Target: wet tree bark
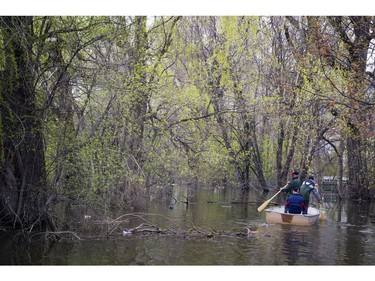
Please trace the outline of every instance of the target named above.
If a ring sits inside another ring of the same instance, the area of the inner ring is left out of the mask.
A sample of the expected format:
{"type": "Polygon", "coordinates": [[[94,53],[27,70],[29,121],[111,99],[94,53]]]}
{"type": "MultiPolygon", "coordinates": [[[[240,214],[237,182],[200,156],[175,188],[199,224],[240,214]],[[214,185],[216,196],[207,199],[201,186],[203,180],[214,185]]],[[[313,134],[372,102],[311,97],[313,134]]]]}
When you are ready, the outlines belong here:
{"type": "Polygon", "coordinates": [[[344,116],[340,116],[346,123],[348,131],[347,140],[347,153],[349,197],[356,199],[369,199],[369,179],[367,163],[367,146],[365,138],[362,132],[362,127],[367,118],[366,114],[362,107],[366,105],[364,95],[366,91],[366,74],[367,54],[370,42],[375,36],[370,30],[374,27],[372,17],[355,16],[347,18],[343,17],[329,17],[329,20],[342,41],[348,53],[348,62],[342,66],[343,71],[348,71],[347,91],[346,95],[349,109],[348,113],[344,116]],[[352,27],[353,36],[350,39],[347,32],[349,20],[352,27]]]}
{"type": "Polygon", "coordinates": [[[147,17],[139,16],[135,18],[135,36],[134,49],[131,53],[132,59],[130,70],[134,80],[133,83],[130,95],[130,107],[129,111],[131,116],[131,129],[129,132],[129,149],[131,154],[134,158],[130,161],[129,166],[135,171],[141,167],[144,160],[142,148],[143,144],[144,126],[146,115],[149,96],[147,92],[146,69],[146,60],[147,40],[146,23],[147,17]]]}
{"type": "Polygon", "coordinates": [[[11,225],[15,228],[22,228],[38,225],[44,227],[47,222],[45,210],[46,194],[46,174],[44,158],[43,132],[41,122],[41,114],[36,107],[35,79],[33,69],[32,52],[33,40],[33,17],[1,17],[0,22],[4,55],[4,64],[0,73],[1,105],[1,124],[0,128],[1,138],[1,167],[0,182],[1,186],[0,193],[0,219],[3,225],[11,225]]]}

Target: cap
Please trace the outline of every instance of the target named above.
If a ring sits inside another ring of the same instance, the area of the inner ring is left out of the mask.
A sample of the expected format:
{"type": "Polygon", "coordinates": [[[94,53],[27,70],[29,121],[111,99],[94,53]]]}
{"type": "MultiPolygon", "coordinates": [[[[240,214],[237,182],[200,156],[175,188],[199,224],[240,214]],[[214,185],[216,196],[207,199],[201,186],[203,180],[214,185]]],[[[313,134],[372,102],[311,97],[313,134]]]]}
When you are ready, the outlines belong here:
{"type": "Polygon", "coordinates": [[[293,170],[292,173],[292,174],[297,175],[299,175],[299,172],[297,170],[293,170]]]}

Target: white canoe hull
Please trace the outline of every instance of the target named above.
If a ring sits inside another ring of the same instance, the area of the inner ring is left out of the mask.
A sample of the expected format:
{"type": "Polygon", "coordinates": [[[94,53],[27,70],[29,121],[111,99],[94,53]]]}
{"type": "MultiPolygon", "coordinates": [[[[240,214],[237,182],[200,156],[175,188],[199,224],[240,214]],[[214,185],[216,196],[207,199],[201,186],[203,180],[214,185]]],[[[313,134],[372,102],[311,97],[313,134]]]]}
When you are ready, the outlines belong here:
{"type": "Polygon", "coordinates": [[[307,226],[315,224],[316,224],[319,219],[320,215],[320,211],[318,209],[311,207],[308,208],[308,214],[290,214],[284,213],[284,206],[277,206],[279,207],[275,207],[269,208],[265,210],[266,214],[266,222],[269,224],[275,224],[273,223],[282,224],[298,225],[307,226]]]}

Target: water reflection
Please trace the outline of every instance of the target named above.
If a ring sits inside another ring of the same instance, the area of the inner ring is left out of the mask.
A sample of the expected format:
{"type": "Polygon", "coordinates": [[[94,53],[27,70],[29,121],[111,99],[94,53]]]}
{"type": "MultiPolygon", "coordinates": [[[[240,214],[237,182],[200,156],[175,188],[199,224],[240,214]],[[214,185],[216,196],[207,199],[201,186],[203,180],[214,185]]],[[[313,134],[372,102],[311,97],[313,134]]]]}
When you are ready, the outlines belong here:
{"type": "MultiPolygon", "coordinates": [[[[325,202],[327,219],[311,227],[283,225],[269,225],[265,223],[265,212],[258,213],[256,209],[261,203],[273,194],[260,200],[257,193],[249,193],[244,197],[240,190],[191,190],[184,188],[175,188],[171,197],[163,202],[156,203],[142,213],[142,218],[163,229],[174,228],[187,232],[192,228],[216,232],[223,231],[222,235],[203,236],[158,234],[139,234],[122,236],[121,228],[108,237],[106,226],[92,224],[92,221],[102,219],[101,214],[91,212],[92,220],[85,220],[88,211],[86,207],[78,207],[60,208],[64,216],[76,218],[74,226],[81,237],[82,241],[64,239],[57,241],[40,235],[28,240],[20,235],[6,235],[0,232],[0,264],[89,265],[375,265],[375,227],[370,217],[374,209],[373,204],[361,203],[325,202]],[[242,236],[224,235],[226,233],[248,233],[242,236]],[[167,208],[174,198],[178,200],[171,208],[167,208]],[[189,204],[182,203],[189,198],[189,204]]],[[[139,225],[142,221],[139,216],[129,217],[129,224],[120,227],[133,227],[139,225]]],[[[118,211],[112,214],[106,214],[116,218],[125,211],[118,211]]],[[[276,202],[283,203],[279,198],[276,202]]]]}

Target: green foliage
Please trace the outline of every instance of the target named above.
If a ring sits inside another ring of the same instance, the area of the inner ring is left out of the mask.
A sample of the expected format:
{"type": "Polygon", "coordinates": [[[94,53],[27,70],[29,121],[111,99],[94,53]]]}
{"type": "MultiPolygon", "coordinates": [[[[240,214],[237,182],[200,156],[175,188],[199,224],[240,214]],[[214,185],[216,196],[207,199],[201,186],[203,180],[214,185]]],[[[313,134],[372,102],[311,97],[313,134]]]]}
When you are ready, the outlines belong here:
{"type": "MultiPolygon", "coordinates": [[[[310,19],[287,17],[88,17],[49,17],[35,16],[33,20],[32,48],[36,78],[35,103],[43,123],[46,163],[50,185],[60,192],[74,198],[116,198],[124,204],[134,204],[134,195],[149,198],[162,186],[178,181],[195,181],[207,184],[220,184],[224,179],[241,185],[244,181],[265,187],[267,182],[286,181],[285,171],[292,167],[329,173],[336,173],[337,160],[335,146],[354,135],[348,126],[349,118],[358,127],[362,140],[368,138],[366,145],[367,160],[373,159],[373,132],[372,119],[361,112],[360,101],[372,104],[371,94],[366,94],[365,85],[355,82],[355,70],[332,64],[328,57],[330,47],[335,53],[336,61],[345,60],[349,53],[342,41],[336,42],[331,35],[334,31],[325,18],[319,18],[312,24],[310,19]]],[[[19,80],[14,53],[6,32],[0,35],[1,46],[8,46],[0,49],[0,71],[11,70],[1,82],[2,95],[13,92],[19,80]]],[[[0,118],[1,126],[7,121],[0,118]]]]}

